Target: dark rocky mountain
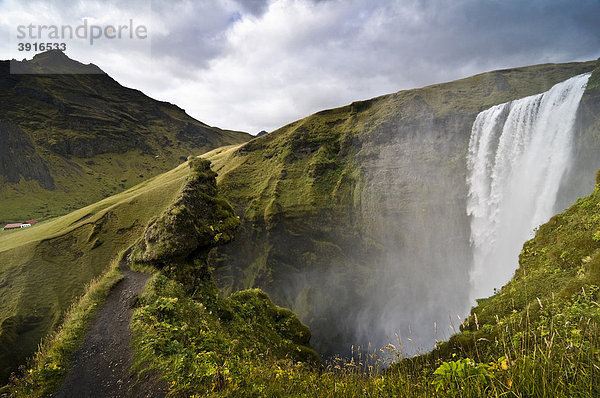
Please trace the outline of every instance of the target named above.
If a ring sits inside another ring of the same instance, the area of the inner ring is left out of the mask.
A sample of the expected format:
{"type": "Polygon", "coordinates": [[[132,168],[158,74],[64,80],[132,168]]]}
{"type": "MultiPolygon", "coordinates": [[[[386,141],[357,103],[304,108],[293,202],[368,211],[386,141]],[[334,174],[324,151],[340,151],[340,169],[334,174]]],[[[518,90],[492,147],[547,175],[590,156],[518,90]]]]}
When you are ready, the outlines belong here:
{"type": "Polygon", "coordinates": [[[0,136],[2,140],[0,151],[0,196],[3,204],[0,208],[0,222],[30,218],[45,218],[62,214],[128,188],[148,178],[171,169],[191,155],[197,155],[223,145],[242,143],[252,138],[249,134],[218,129],[195,120],[175,105],[150,99],[140,91],[124,87],[94,65],[85,65],[70,59],[58,49],[39,54],[29,61],[0,61],[0,136]]]}

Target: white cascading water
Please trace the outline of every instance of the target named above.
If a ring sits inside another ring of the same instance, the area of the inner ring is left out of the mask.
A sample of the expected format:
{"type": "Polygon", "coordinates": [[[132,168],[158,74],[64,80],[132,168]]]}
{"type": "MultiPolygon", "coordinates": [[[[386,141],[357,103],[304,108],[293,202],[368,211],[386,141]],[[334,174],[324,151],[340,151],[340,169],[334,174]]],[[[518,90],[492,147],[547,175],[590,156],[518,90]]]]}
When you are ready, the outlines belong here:
{"type": "Polygon", "coordinates": [[[548,220],[554,213],[554,209],[561,180],[570,163],[574,125],[577,109],[590,76],[588,72],[555,85],[547,92],[498,105],[479,113],[473,125],[467,158],[469,195],[467,201],[467,213],[471,218],[471,239],[474,263],[470,273],[471,288],[470,301],[493,294],[494,289],[502,286],[511,278],[518,264],[518,256],[524,242],[533,236],[534,229],[548,220]]]}

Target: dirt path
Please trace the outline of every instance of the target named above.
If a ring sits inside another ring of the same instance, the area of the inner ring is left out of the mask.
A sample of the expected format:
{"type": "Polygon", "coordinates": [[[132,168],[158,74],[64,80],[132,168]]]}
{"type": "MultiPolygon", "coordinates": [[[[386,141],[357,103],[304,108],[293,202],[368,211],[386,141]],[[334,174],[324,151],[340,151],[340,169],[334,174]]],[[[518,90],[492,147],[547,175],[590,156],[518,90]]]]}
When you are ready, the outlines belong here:
{"type": "Polygon", "coordinates": [[[162,384],[147,374],[147,379],[141,380],[136,383],[136,376],[130,374],[130,369],[133,362],[131,343],[131,331],[129,327],[133,311],[132,306],[134,300],[142,291],[149,276],[143,273],[135,272],[129,269],[125,261],[120,265],[124,278],[113,287],[103,307],[98,313],[80,348],[74,355],[72,361],[73,368],[67,376],[61,387],[54,397],[61,398],[82,397],[97,398],[124,397],[163,397],[165,393],[162,384]]]}

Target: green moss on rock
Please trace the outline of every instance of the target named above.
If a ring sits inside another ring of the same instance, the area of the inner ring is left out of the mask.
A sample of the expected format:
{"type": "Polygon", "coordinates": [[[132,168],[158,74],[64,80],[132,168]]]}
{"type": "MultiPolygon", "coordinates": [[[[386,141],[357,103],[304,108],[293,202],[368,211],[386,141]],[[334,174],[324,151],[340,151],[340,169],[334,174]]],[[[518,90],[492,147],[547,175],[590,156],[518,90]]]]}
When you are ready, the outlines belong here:
{"type": "Polygon", "coordinates": [[[215,393],[227,389],[246,391],[250,387],[244,385],[250,372],[271,370],[264,367],[264,360],[274,366],[280,361],[292,360],[312,364],[320,364],[320,358],[309,346],[310,332],[291,311],[276,306],[265,293],[257,289],[241,291],[227,297],[222,297],[213,282],[207,279],[196,286],[198,294],[194,297],[187,293],[185,287],[164,275],[156,275],[150,282],[133,317],[134,342],[137,362],[158,370],[167,381],[173,396],[200,396],[195,394],[215,393]]]}
{"type": "Polygon", "coordinates": [[[186,258],[198,249],[207,248],[232,241],[235,230],[239,224],[238,218],[233,214],[233,210],[226,201],[217,196],[216,175],[210,168],[210,161],[198,158],[190,160],[190,173],[184,186],[172,205],[158,217],[150,222],[142,238],[132,252],[130,259],[139,262],[159,264],[178,258],[186,258]]]}

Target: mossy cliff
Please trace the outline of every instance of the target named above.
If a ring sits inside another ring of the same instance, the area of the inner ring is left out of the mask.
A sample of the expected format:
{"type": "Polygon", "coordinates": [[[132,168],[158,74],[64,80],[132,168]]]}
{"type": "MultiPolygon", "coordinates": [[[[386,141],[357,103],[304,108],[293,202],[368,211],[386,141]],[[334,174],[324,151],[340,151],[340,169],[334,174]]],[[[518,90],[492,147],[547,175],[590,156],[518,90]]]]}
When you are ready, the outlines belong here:
{"type": "MultiPolygon", "coordinates": [[[[317,348],[323,352],[343,352],[354,342],[382,344],[399,329],[408,334],[408,325],[427,328],[423,341],[434,341],[434,321],[465,311],[470,259],[469,220],[466,215],[466,155],[472,124],[477,114],[493,105],[548,90],[551,86],[572,76],[593,70],[597,62],[555,65],[551,64],[491,72],[461,80],[393,94],[318,113],[237,147],[217,150],[205,155],[213,161],[222,194],[231,202],[243,222],[235,242],[219,249],[210,259],[217,283],[226,291],[254,287],[265,289],[280,304],[290,307],[312,328],[317,348]],[[444,303],[439,308],[430,303],[444,303]]],[[[592,120],[579,125],[577,146],[589,138],[598,114],[598,105],[592,100],[598,91],[592,84],[582,99],[592,120]]],[[[584,165],[573,165],[580,181],[591,181],[597,161],[591,157],[584,165]]],[[[582,191],[565,187],[560,194],[561,203],[572,203],[582,191]]],[[[583,146],[590,154],[600,148],[599,140],[592,139],[583,146]]]]}
{"type": "Polygon", "coordinates": [[[169,383],[170,393],[182,396],[204,392],[217,392],[226,388],[249,388],[238,384],[242,375],[255,365],[254,361],[259,355],[270,361],[285,359],[320,363],[319,356],[310,347],[311,332],[291,311],[275,305],[265,293],[258,289],[244,290],[224,297],[213,282],[211,269],[206,262],[208,255],[215,247],[232,241],[239,222],[228,203],[218,196],[216,180],[209,161],[199,158],[190,160],[190,174],[174,202],[159,216],[150,222],[143,235],[130,254],[129,260],[135,264],[153,264],[158,270],[147,288],[134,317],[133,324],[137,361],[147,367],[156,369],[169,383]]]}

